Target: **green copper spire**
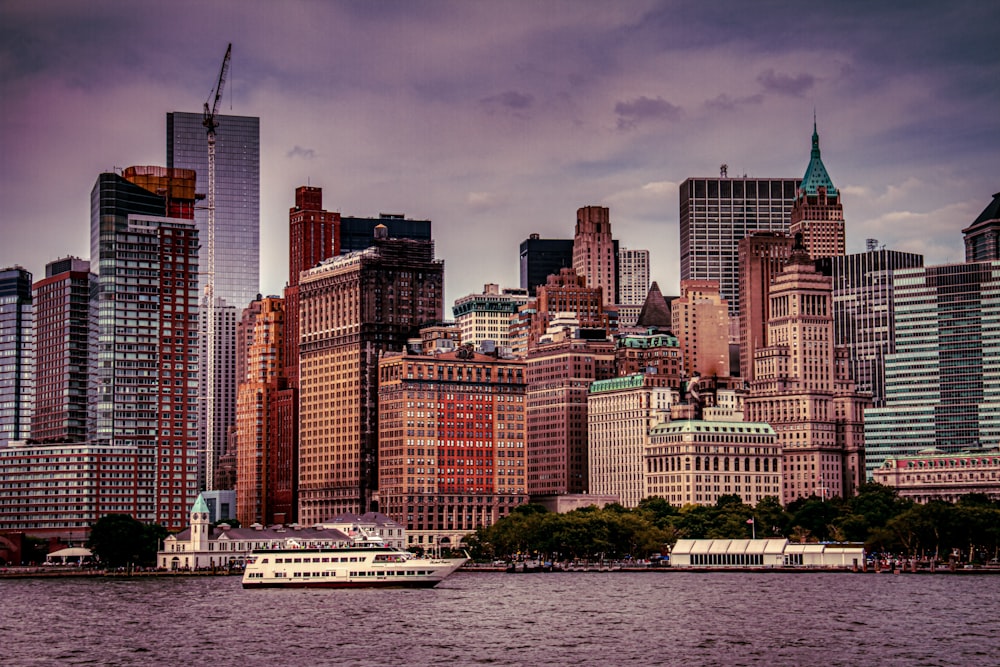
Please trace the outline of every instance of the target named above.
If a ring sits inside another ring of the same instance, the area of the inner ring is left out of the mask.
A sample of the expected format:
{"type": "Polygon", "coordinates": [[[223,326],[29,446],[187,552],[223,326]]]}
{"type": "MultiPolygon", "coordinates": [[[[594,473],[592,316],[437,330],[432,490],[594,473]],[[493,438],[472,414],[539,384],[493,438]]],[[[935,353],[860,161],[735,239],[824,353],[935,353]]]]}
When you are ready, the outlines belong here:
{"type": "Polygon", "coordinates": [[[821,157],[817,127],[814,112],[814,128],[812,139],[811,159],[799,188],[809,195],[817,195],[819,187],[825,187],[828,196],[838,196],[838,191],[834,186],[822,161],[821,157]]]}
{"type": "Polygon", "coordinates": [[[204,499],[200,493],[197,498],[191,511],[192,513],[196,513],[194,512],[209,514],[209,507],[204,499]]]}

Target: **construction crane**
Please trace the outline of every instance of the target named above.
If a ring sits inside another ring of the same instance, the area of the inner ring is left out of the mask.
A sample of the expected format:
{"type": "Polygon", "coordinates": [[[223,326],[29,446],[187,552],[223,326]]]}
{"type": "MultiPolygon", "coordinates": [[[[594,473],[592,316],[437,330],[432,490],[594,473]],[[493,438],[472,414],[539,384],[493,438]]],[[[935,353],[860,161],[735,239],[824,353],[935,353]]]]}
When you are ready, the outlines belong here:
{"type": "Polygon", "coordinates": [[[205,293],[207,325],[206,362],[206,418],[205,422],[206,444],[205,463],[206,477],[205,482],[206,490],[214,490],[214,484],[216,453],[215,401],[216,397],[216,327],[216,298],[214,292],[215,268],[215,215],[216,175],[215,168],[216,146],[216,129],[219,125],[217,114],[231,57],[232,43],[227,48],[214,92],[204,104],[203,121],[207,135],[208,167],[208,184],[207,203],[208,215],[207,230],[208,234],[207,263],[205,293]]]}

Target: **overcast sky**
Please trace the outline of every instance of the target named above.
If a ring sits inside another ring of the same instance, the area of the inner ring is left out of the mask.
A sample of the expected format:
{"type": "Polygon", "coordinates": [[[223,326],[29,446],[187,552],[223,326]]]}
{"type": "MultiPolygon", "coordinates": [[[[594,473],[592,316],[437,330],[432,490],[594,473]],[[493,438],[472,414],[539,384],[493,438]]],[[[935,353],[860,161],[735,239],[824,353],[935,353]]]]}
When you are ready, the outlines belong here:
{"type": "Polygon", "coordinates": [[[924,253],[927,265],[964,261],[961,233],[1000,191],[1000,4],[982,0],[941,2],[593,1],[555,1],[196,2],[0,1],[0,267],[21,264],[41,279],[46,262],[65,255],[89,255],[89,194],[99,173],[132,165],[165,165],[165,113],[200,110],[215,84],[227,43],[234,45],[222,112],[261,117],[261,292],[279,294],[287,279],[287,216],[298,185],[322,186],[325,208],[358,217],[394,212],[432,220],[438,258],[445,260],[447,318],[454,300],[490,282],[518,286],[518,244],[534,231],[544,238],[572,238],[577,207],[609,206],[613,234],[624,247],[650,249],[653,276],[665,293],[676,293],[679,277],[677,185],[690,176],[715,176],[724,162],[733,176],[801,177],[808,163],[814,108],[826,167],[843,194],[848,252],[862,252],[869,237],[893,249],[924,253]]]}

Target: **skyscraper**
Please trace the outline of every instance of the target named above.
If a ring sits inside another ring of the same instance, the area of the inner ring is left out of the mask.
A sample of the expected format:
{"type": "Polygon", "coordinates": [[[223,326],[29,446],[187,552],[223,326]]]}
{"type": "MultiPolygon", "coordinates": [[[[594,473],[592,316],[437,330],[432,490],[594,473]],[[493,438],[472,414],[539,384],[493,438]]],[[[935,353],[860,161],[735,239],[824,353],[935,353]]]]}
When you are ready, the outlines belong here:
{"type": "Polygon", "coordinates": [[[520,287],[528,291],[529,296],[534,297],[538,286],[546,284],[549,275],[558,274],[562,268],[573,268],[573,251],[574,241],[570,239],[541,239],[537,233],[532,233],[520,246],[519,262],[520,270],[520,287]]]}
{"type": "Polygon", "coordinates": [[[866,410],[864,427],[867,450],[868,476],[888,458],[914,454],[930,447],[950,453],[981,447],[1000,447],[1000,331],[994,324],[1000,317],[1000,306],[994,296],[1000,288],[1000,260],[896,270],[893,275],[895,350],[885,358],[885,405],[866,410]]]}
{"type": "Polygon", "coordinates": [[[805,248],[799,244],[793,248],[788,264],[771,285],[767,346],[756,350],[754,378],[744,405],[746,421],[768,423],[776,430],[783,455],[784,469],[782,499],[784,504],[814,495],[821,498],[853,496],[864,479],[864,438],[863,411],[870,400],[858,393],[848,373],[848,350],[833,344],[832,279],[817,271],[805,248]]]}
{"type": "Polygon", "coordinates": [[[18,265],[0,270],[0,447],[12,440],[22,440],[29,437],[32,424],[32,413],[35,401],[34,384],[35,371],[34,364],[34,314],[32,290],[32,274],[18,265]]]}
{"type": "MultiPolygon", "coordinates": [[[[201,413],[202,484],[210,490],[214,485],[214,472],[219,456],[226,448],[227,435],[235,420],[236,385],[235,372],[235,313],[250,303],[259,291],[260,181],[259,119],[255,117],[215,115],[215,165],[214,230],[208,230],[208,205],[197,207],[194,217],[202,244],[200,255],[201,266],[212,273],[214,302],[203,299],[203,330],[204,350],[200,382],[203,399],[201,413]],[[208,258],[209,248],[214,248],[214,257],[208,258]]],[[[202,197],[208,195],[208,142],[203,113],[172,112],[167,114],[166,153],[168,168],[193,169],[196,175],[196,191],[202,197]]],[[[204,295],[208,276],[204,271],[199,277],[199,287],[204,295]]]]}
{"type": "Polygon", "coordinates": [[[872,394],[872,407],[885,406],[886,391],[885,380],[885,360],[887,355],[895,352],[896,338],[894,284],[893,277],[900,269],[917,268],[923,265],[922,255],[878,248],[875,240],[869,240],[869,250],[863,253],[840,256],[819,260],[822,265],[830,265],[833,279],[833,309],[835,345],[843,346],[850,351],[849,366],[858,391],[872,394]]]}
{"type": "Polygon", "coordinates": [[[587,206],[578,209],[573,246],[573,267],[577,274],[584,277],[587,287],[600,287],[602,291],[603,304],[607,306],[618,303],[618,267],[617,248],[612,238],[608,207],[587,206]]]}
{"type": "Polygon", "coordinates": [[[371,248],[330,259],[302,274],[300,281],[299,410],[299,521],[308,525],[343,512],[361,513],[372,510],[378,470],[378,407],[377,380],[378,360],[385,352],[404,350],[407,341],[419,325],[442,320],[444,263],[434,259],[434,242],[388,238],[386,228],[379,227],[371,248]]]}
{"type": "Polygon", "coordinates": [[[46,277],[34,284],[36,359],[36,396],[31,435],[33,440],[53,442],[84,442],[88,433],[88,410],[90,349],[92,336],[90,305],[92,287],[96,285],[96,276],[90,272],[90,262],[74,257],[68,257],[46,264],[46,277]]]}
{"type": "Polygon", "coordinates": [[[404,214],[393,214],[380,213],[379,217],[373,218],[346,216],[339,216],[339,249],[338,254],[344,254],[361,250],[371,246],[373,241],[375,228],[380,225],[386,228],[389,238],[400,238],[429,241],[432,239],[432,224],[430,220],[418,220],[406,218],[404,214]]]}
{"type": "Polygon", "coordinates": [[[792,208],[800,182],[798,178],[765,179],[749,178],[731,178],[724,176],[717,178],[688,178],[680,185],[680,279],[719,280],[721,297],[727,301],[732,322],[737,322],[740,304],[738,289],[738,241],[756,230],[787,232],[792,208]]]}
{"type": "Polygon", "coordinates": [[[124,170],[124,176],[110,173],[100,174],[91,194],[93,258],[97,258],[99,291],[97,297],[99,342],[91,379],[97,402],[95,442],[135,450],[139,475],[121,480],[133,489],[129,503],[118,508],[142,521],[159,523],[174,531],[185,527],[188,510],[198,494],[198,407],[199,397],[198,292],[198,234],[193,219],[164,217],[168,211],[193,212],[196,176],[190,170],[138,167],[124,170]],[[163,196],[129,181],[154,182],[163,196]]]}
{"type": "Polygon", "coordinates": [[[618,304],[623,305],[643,305],[650,287],[650,274],[649,251],[644,249],[636,249],[620,248],[618,254],[618,283],[619,297],[618,304]]]}
{"type": "Polygon", "coordinates": [[[754,355],[756,350],[767,346],[766,338],[770,304],[769,293],[771,283],[783,269],[790,256],[793,240],[785,232],[755,231],[738,241],[739,295],[740,375],[747,383],[754,380],[754,355]]]}
{"type": "Polygon", "coordinates": [[[278,509],[290,503],[291,494],[282,504],[276,496],[281,486],[275,478],[285,473],[289,478],[294,467],[291,461],[280,459],[276,446],[277,430],[271,419],[271,409],[277,391],[281,388],[284,342],[284,300],[276,297],[267,297],[253,303],[244,310],[241,329],[251,331],[252,342],[246,351],[246,373],[240,380],[237,403],[237,518],[243,525],[285,523],[287,519],[287,509],[278,509]]]}
{"type": "MultiPolygon", "coordinates": [[[[260,213],[260,156],[259,117],[217,115],[218,126],[216,130],[215,263],[214,295],[230,305],[242,310],[254,299],[259,289],[260,213]]],[[[193,169],[196,174],[196,192],[204,196],[208,191],[208,159],[206,130],[201,113],[172,112],[167,114],[166,137],[167,168],[193,169]]],[[[200,260],[206,266],[208,211],[199,206],[194,214],[202,245],[200,260]]],[[[203,276],[199,287],[206,285],[203,276]]]]}
{"type": "Polygon", "coordinates": [[[842,204],[839,191],[834,187],[821,158],[818,133],[814,122],[811,156],[807,169],[797,192],[790,219],[789,234],[793,238],[800,233],[811,258],[841,256],[845,254],[845,228],[842,204]]]}

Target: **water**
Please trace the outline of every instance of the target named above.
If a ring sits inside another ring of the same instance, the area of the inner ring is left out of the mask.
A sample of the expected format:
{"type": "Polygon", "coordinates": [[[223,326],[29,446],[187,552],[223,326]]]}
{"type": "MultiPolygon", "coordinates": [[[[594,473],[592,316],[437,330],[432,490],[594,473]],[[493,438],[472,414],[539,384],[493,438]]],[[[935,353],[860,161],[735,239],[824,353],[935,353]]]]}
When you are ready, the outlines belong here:
{"type": "Polygon", "coordinates": [[[979,665],[1000,666],[1000,626],[995,607],[1000,591],[1000,576],[950,575],[707,573],[590,573],[510,574],[458,572],[433,590],[242,590],[238,577],[213,577],[125,579],[0,580],[0,656],[10,665],[456,665],[572,665],[576,667],[632,665],[979,665]]]}

